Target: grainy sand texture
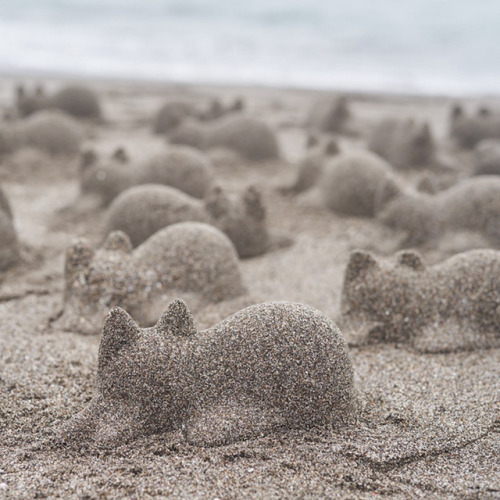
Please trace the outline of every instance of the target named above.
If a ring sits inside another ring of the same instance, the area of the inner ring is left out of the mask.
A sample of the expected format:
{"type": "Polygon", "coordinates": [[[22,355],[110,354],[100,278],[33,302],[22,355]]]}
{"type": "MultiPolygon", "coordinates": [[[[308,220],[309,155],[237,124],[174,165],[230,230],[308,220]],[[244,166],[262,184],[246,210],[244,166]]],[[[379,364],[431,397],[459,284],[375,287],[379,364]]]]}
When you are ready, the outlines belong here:
{"type": "Polygon", "coordinates": [[[0,260],[0,498],[375,498],[496,498],[500,495],[499,436],[500,236],[498,176],[473,176],[480,156],[471,146],[493,134],[497,118],[490,117],[475,134],[469,111],[485,105],[498,118],[500,99],[464,99],[462,115],[448,98],[353,94],[345,97],[333,93],[280,89],[170,85],[157,83],[44,81],[43,96],[35,93],[36,82],[28,79],[16,112],[16,79],[3,77],[0,86],[0,183],[11,210],[0,198],[0,238],[0,260]],[[129,215],[159,218],[153,203],[157,191],[175,191],[176,200],[188,197],[198,217],[178,220],[157,232],[138,221],[133,224],[145,237],[108,231],[112,210],[129,188],[144,192],[144,201],[129,215]],[[417,124],[392,137],[387,160],[370,158],[369,143],[375,127],[385,121],[417,124]],[[175,172],[174,160],[204,174],[191,193],[188,170],[156,177],[146,171],[164,163],[175,172]],[[310,179],[293,190],[307,155],[315,155],[310,179]],[[341,159],[367,157],[377,173],[372,174],[341,159]],[[323,173],[341,163],[346,188],[323,173]],[[170,140],[202,148],[195,151],[170,148],[170,140]],[[4,266],[4,248],[17,256],[4,266]],[[420,151],[410,147],[415,135],[420,151]],[[346,209],[331,210],[338,202],[346,209]]]}

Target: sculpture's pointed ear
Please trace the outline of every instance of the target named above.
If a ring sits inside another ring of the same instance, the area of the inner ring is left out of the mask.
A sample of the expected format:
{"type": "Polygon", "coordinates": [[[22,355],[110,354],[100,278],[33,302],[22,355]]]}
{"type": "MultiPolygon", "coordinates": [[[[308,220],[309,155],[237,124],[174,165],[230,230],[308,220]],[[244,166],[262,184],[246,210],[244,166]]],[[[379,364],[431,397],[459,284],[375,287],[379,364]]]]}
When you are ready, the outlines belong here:
{"type": "Polygon", "coordinates": [[[43,97],[45,94],[44,86],[40,83],[35,87],[35,96],[38,97],[43,97]]]}
{"type": "Polygon", "coordinates": [[[65,259],[65,268],[64,272],[66,285],[67,287],[71,285],[76,277],[79,273],[88,269],[95,253],[90,246],[88,241],[84,239],[79,239],[67,248],[65,259]]]}
{"type": "Polygon", "coordinates": [[[196,334],[197,331],[194,323],[194,319],[185,302],[179,299],[174,299],[168,306],[160,318],[157,324],[157,329],[166,336],[173,334],[182,337],[189,337],[196,334]]]}
{"type": "Polygon", "coordinates": [[[362,274],[366,273],[370,269],[374,268],[378,266],[378,264],[374,257],[370,253],[360,250],[353,250],[350,255],[348,264],[346,269],[344,278],[345,282],[349,282],[354,280],[362,274]]]}
{"type": "Polygon", "coordinates": [[[257,187],[253,186],[249,186],[245,191],[243,195],[243,200],[245,208],[246,213],[254,218],[258,220],[264,220],[266,215],[266,209],[263,203],[261,191],[257,187]]]}
{"type": "Polygon", "coordinates": [[[205,199],[205,206],[208,213],[215,218],[219,218],[226,214],[230,211],[230,203],[228,198],[223,190],[220,186],[213,186],[209,191],[205,199]]]}
{"type": "Polygon", "coordinates": [[[108,313],[103,326],[99,349],[98,364],[100,369],[105,361],[116,355],[121,348],[137,339],[140,334],[140,329],[130,315],[123,309],[119,307],[115,307],[108,313]]]}
{"type": "Polygon", "coordinates": [[[340,149],[336,140],[332,138],[326,144],[324,150],[324,154],[327,156],[334,156],[340,153],[340,149]]]}
{"type": "Polygon", "coordinates": [[[103,249],[107,250],[116,251],[120,251],[126,253],[130,253],[133,247],[130,239],[128,235],[122,231],[118,230],[110,233],[107,237],[102,246],[103,249]]]}
{"type": "Polygon", "coordinates": [[[376,214],[382,210],[385,206],[389,202],[401,194],[402,190],[401,188],[394,178],[388,177],[381,182],[376,192],[375,201],[375,205],[374,209],[376,214]]]}
{"type": "Polygon", "coordinates": [[[312,133],[310,133],[307,137],[306,142],[306,146],[309,150],[310,149],[318,145],[319,141],[319,140],[316,134],[312,133]]]}
{"type": "Polygon", "coordinates": [[[98,159],[98,156],[94,149],[88,149],[86,150],[81,152],[80,157],[80,161],[79,168],[81,172],[84,171],[96,163],[98,159]]]}
{"type": "Polygon", "coordinates": [[[130,159],[128,154],[125,148],[120,146],[115,150],[111,156],[111,158],[123,164],[129,163],[130,159]]]}
{"type": "Polygon", "coordinates": [[[405,250],[398,253],[396,259],[398,264],[412,269],[416,271],[420,271],[425,269],[425,264],[421,255],[417,252],[413,250],[405,250]]]}
{"type": "Polygon", "coordinates": [[[19,100],[21,100],[25,97],[26,93],[24,85],[20,84],[19,83],[16,87],[16,96],[19,102],[19,100]]]}
{"type": "Polygon", "coordinates": [[[461,105],[457,103],[452,107],[450,115],[451,120],[453,121],[460,118],[464,116],[464,111],[461,105]]]}

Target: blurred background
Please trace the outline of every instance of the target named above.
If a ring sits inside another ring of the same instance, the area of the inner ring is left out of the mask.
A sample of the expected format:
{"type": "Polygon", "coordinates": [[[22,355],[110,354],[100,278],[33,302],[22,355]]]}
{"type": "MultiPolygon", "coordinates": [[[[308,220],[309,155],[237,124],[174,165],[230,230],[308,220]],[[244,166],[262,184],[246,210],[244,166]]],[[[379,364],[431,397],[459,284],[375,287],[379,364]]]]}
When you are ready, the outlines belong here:
{"type": "Polygon", "coordinates": [[[0,72],[6,75],[40,75],[162,80],[172,82],[264,85],[346,90],[458,95],[498,94],[500,86],[500,0],[253,0],[249,2],[227,0],[0,0],[0,72]]]}

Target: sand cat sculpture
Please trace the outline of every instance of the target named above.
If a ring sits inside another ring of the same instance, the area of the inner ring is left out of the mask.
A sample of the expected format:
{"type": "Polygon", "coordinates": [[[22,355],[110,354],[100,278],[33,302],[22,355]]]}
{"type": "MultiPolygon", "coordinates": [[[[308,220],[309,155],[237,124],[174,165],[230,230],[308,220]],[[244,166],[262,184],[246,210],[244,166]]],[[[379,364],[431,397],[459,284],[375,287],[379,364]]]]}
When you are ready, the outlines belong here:
{"type": "Polygon", "coordinates": [[[219,446],[281,429],[339,425],[352,422],[356,407],[352,365],[346,344],[339,329],[320,312],[302,304],[287,302],[270,302],[249,307],[240,311],[207,330],[197,331],[191,314],[183,300],[173,300],[153,328],[141,329],[121,307],[112,309],[104,322],[98,359],[98,393],[86,408],[63,426],[59,433],[63,441],[80,445],[85,441],[101,446],[111,447],[142,436],[181,429],[189,444],[200,446],[219,446]]]}
{"type": "Polygon", "coordinates": [[[500,179],[496,176],[480,176],[463,180],[450,188],[432,195],[407,191],[402,191],[388,202],[378,215],[379,220],[391,228],[402,231],[406,234],[405,245],[417,245],[438,237],[447,231],[470,231],[479,233],[489,241],[492,246],[500,248],[500,179]]]}
{"type": "Polygon", "coordinates": [[[479,108],[475,115],[467,115],[460,105],[457,105],[452,108],[450,119],[450,135],[461,147],[469,149],[474,147],[481,141],[487,139],[500,139],[500,114],[493,112],[486,108],[479,108]]]}
{"type": "Polygon", "coordinates": [[[500,175],[500,140],[487,139],[480,142],[476,147],[475,153],[476,159],[473,175],[500,175]]]}
{"type": "Polygon", "coordinates": [[[335,98],[326,100],[324,99],[317,102],[312,106],[307,122],[308,127],[326,133],[342,133],[346,131],[348,123],[351,118],[351,112],[349,108],[349,102],[347,96],[340,96],[335,98]]]}
{"type": "Polygon", "coordinates": [[[270,246],[270,237],[267,229],[265,208],[262,202],[260,191],[253,187],[248,188],[235,199],[230,199],[220,187],[214,187],[204,200],[195,199],[169,186],[151,185],[144,185],[131,188],[120,194],[109,207],[107,218],[107,231],[120,230],[129,235],[133,246],[137,246],[154,233],[165,226],[182,221],[198,221],[212,224],[227,234],[235,246],[240,257],[252,257],[266,252],[270,246]]]}
{"type": "Polygon", "coordinates": [[[1,187],[0,188],[0,271],[6,270],[18,261],[20,257],[19,252],[19,247],[16,232],[14,227],[11,206],[6,196],[1,187]]]}
{"type": "Polygon", "coordinates": [[[234,247],[228,238],[216,228],[202,223],[187,222],[170,226],[158,232],[134,250],[127,235],[121,232],[111,232],[101,249],[94,252],[85,240],[80,240],[68,248],[66,253],[64,309],[61,320],[63,329],[88,334],[98,333],[103,320],[110,308],[116,306],[127,307],[142,325],[150,325],[154,323],[167,301],[174,296],[186,297],[198,310],[209,304],[233,299],[247,293],[241,278],[238,258],[234,247]]]}
{"type": "Polygon", "coordinates": [[[280,191],[285,194],[299,194],[315,186],[323,173],[326,162],[331,158],[339,154],[340,151],[336,139],[331,139],[325,143],[321,143],[313,136],[309,136],[308,150],[305,155],[298,163],[298,171],[297,176],[292,186],[281,188],[280,191]]]}
{"type": "Polygon", "coordinates": [[[397,254],[394,261],[377,259],[368,253],[358,250],[352,252],[345,273],[341,301],[341,311],[340,326],[346,330],[362,332],[370,339],[406,342],[421,350],[435,351],[460,349],[500,347],[500,252],[493,250],[475,250],[457,254],[442,263],[428,267],[416,251],[403,251],[397,254]]]}
{"type": "Polygon", "coordinates": [[[339,154],[325,164],[322,174],[318,181],[324,204],[331,210],[342,214],[358,216],[373,217],[381,206],[400,191],[398,180],[394,175],[391,166],[383,159],[367,151],[357,151],[339,154]]]}
{"type": "Polygon", "coordinates": [[[186,144],[204,150],[208,150],[216,148],[222,148],[234,151],[242,157],[252,161],[261,161],[277,159],[280,155],[279,147],[275,133],[264,121],[238,114],[229,115],[210,122],[200,122],[193,120],[186,120],[169,136],[171,144],[186,144]]]}
{"type": "Polygon", "coordinates": [[[38,86],[32,94],[27,93],[22,85],[17,87],[17,106],[18,114],[22,117],[28,116],[38,111],[46,109],[57,109],[62,111],[77,118],[84,118],[99,119],[101,116],[101,107],[97,95],[90,89],[86,87],[77,85],[64,87],[52,95],[46,95],[42,87],[38,86]]]}
{"type": "Polygon", "coordinates": [[[165,151],[154,156],[140,166],[132,164],[124,148],[118,148],[107,160],[99,161],[98,155],[92,150],[85,151],[82,155],[80,167],[80,185],[82,194],[96,197],[101,205],[107,206],[118,194],[135,185],[151,183],[168,185],[178,189],[196,198],[203,198],[212,185],[214,177],[214,171],[210,160],[198,150],[184,146],[172,146],[165,151]]]}
{"type": "Polygon", "coordinates": [[[433,166],[436,162],[436,151],[435,142],[429,127],[428,123],[417,123],[411,119],[406,120],[386,119],[374,127],[372,136],[369,141],[369,149],[388,161],[392,166],[398,169],[402,169],[423,168],[433,166]]]}

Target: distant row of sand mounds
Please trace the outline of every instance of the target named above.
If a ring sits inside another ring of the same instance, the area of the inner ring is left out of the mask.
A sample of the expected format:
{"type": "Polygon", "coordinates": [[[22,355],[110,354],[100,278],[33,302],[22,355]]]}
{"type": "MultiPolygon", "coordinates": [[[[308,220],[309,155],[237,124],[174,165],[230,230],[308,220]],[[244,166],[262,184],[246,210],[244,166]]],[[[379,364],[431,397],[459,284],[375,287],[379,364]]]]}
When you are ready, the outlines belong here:
{"type": "Polygon", "coordinates": [[[218,99],[212,99],[207,106],[202,106],[195,102],[187,100],[171,100],[162,105],[153,120],[153,132],[157,134],[167,134],[173,131],[187,119],[192,118],[204,121],[208,121],[215,120],[232,113],[243,111],[245,106],[244,102],[241,98],[237,98],[231,103],[226,105],[218,99]]]}
{"type": "Polygon", "coordinates": [[[480,107],[475,114],[468,114],[461,105],[457,105],[451,110],[450,123],[450,135],[461,147],[468,148],[472,148],[481,141],[487,139],[500,139],[500,112],[491,110],[486,107],[480,107]]]}
{"type": "Polygon", "coordinates": [[[42,110],[51,109],[56,109],[64,112],[76,118],[94,119],[95,120],[102,118],[101,106],[96,93],[87,87],[79,85],[72,85],[64,87],[48,96],[40,84],[32,93],[28,92],[23,85],[19,85],[16,90],[17,95],[16,108],[20,117],[26,117],[42,110]]]}

